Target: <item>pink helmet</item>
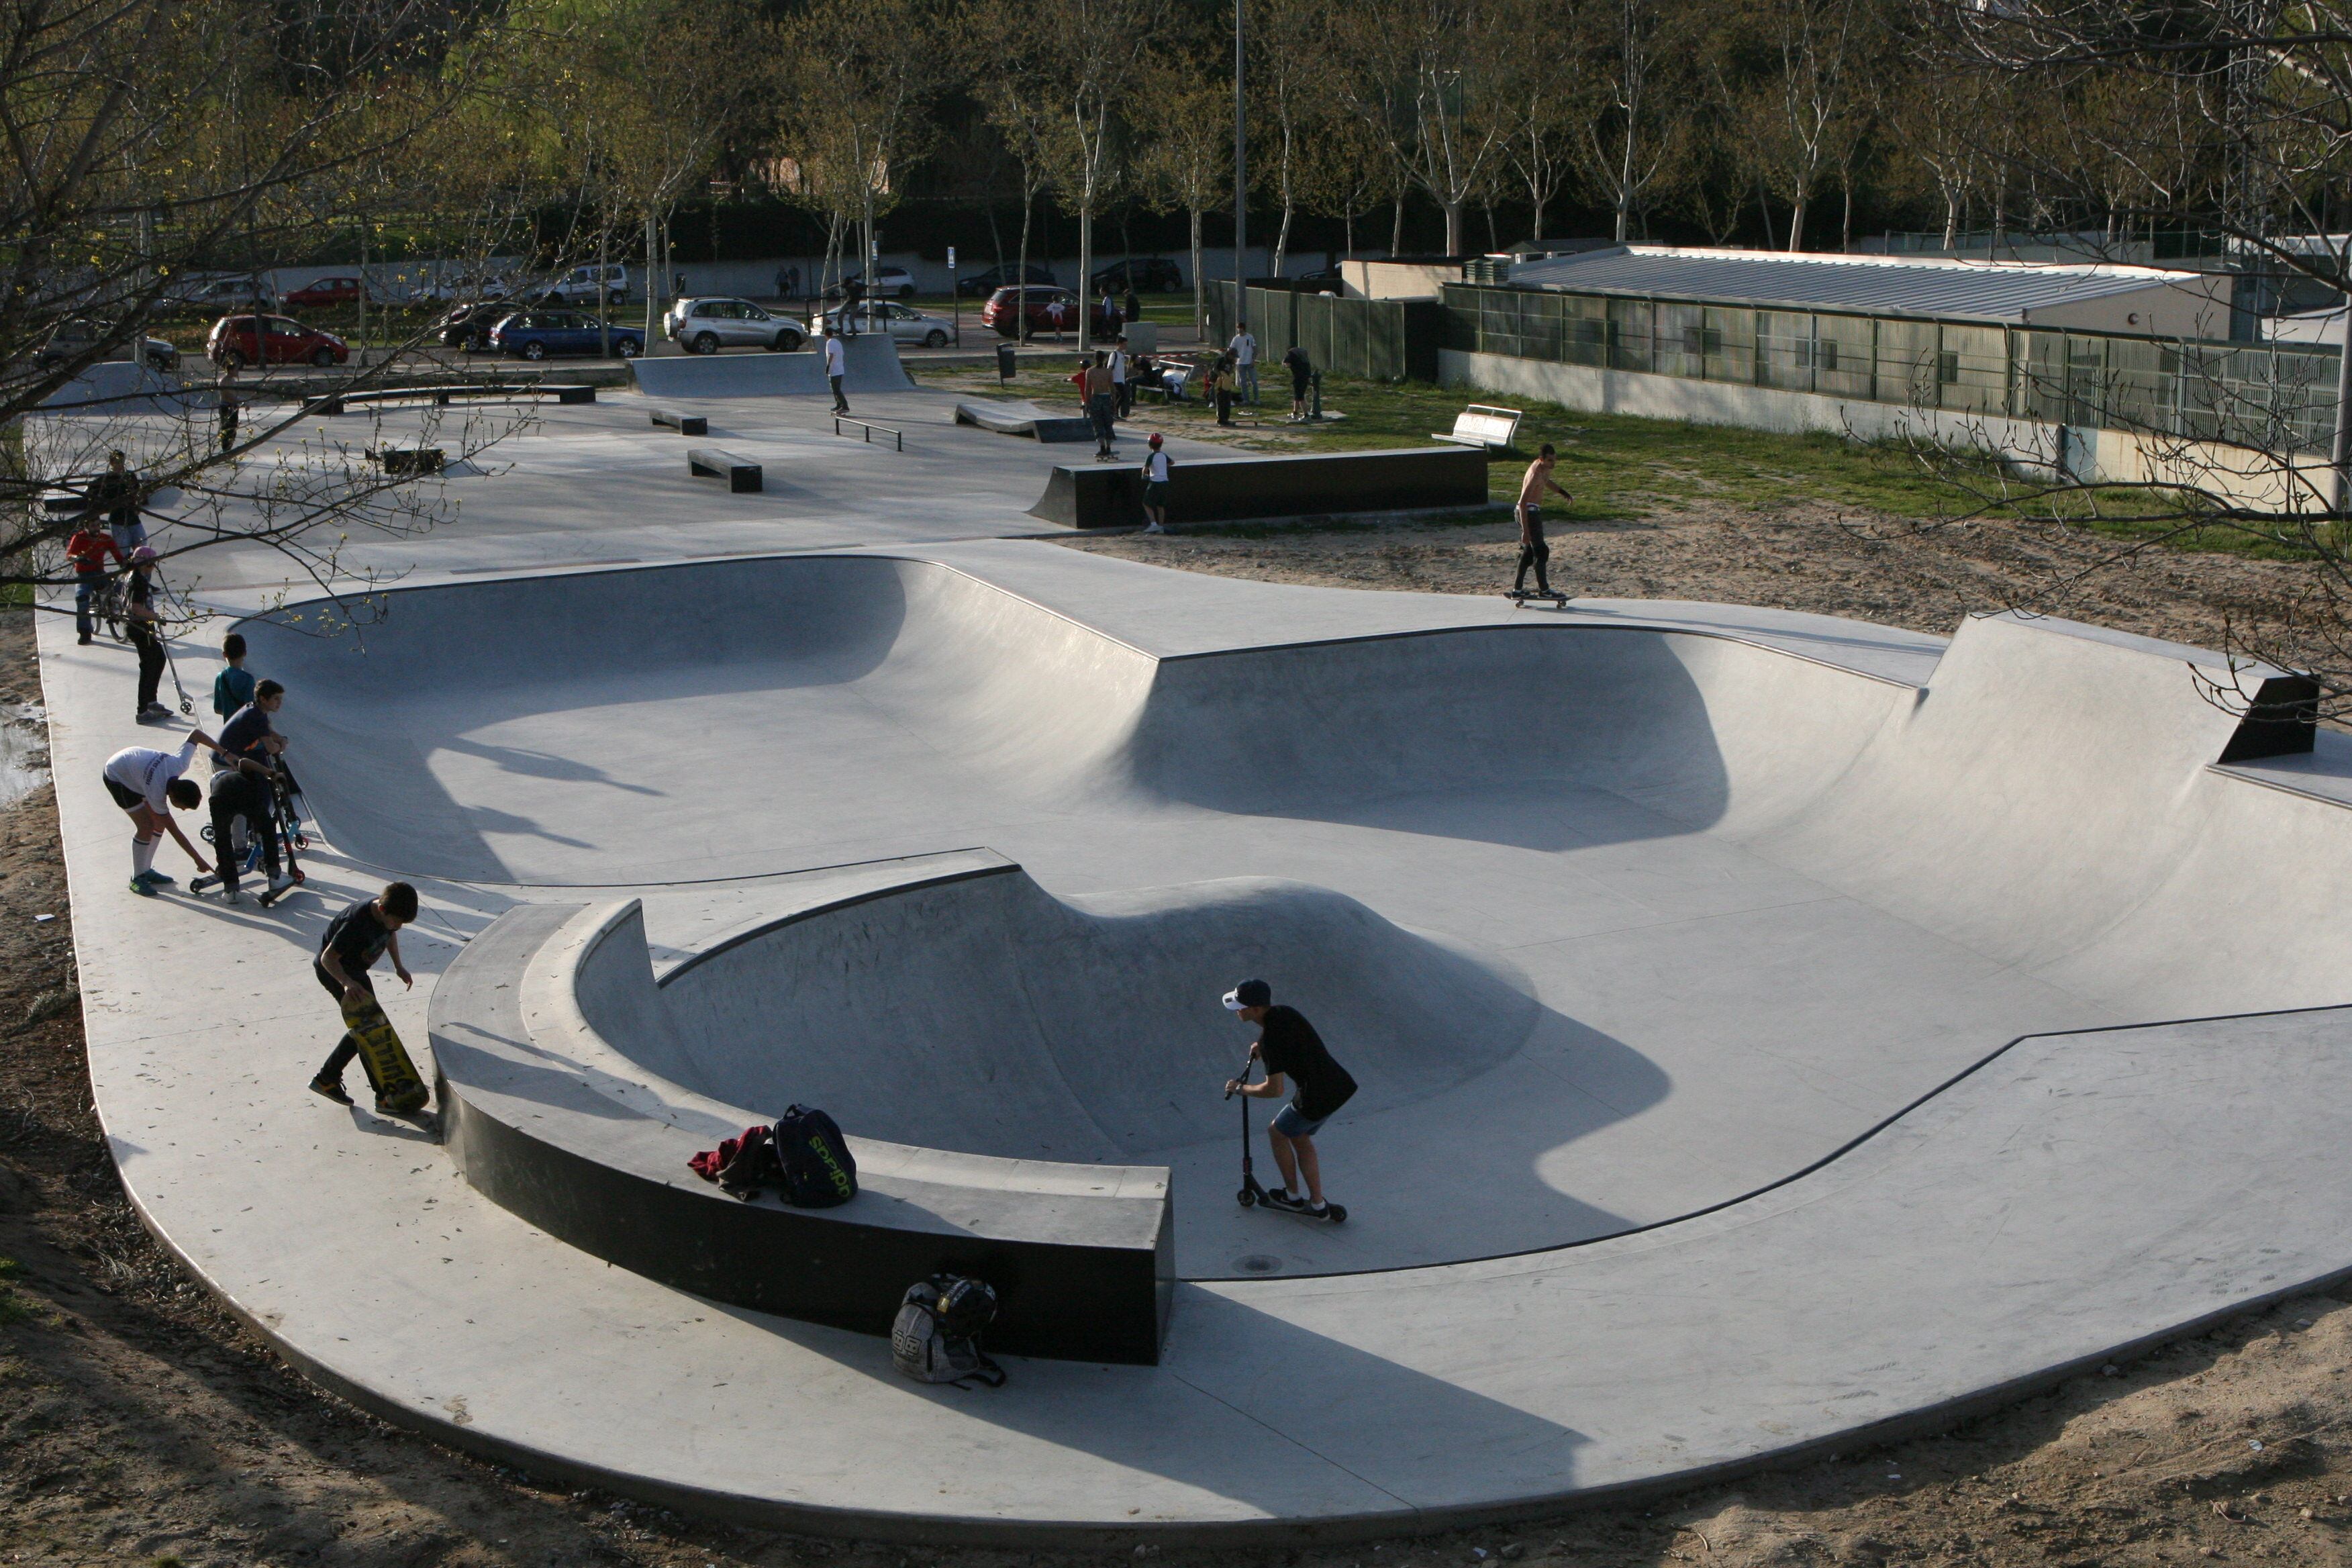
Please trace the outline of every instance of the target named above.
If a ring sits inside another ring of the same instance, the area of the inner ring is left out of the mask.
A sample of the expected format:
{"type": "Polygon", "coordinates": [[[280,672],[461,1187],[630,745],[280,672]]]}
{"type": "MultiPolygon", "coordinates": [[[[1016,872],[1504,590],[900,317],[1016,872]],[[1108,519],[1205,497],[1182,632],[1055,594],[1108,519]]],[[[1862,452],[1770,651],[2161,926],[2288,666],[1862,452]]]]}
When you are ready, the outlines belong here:
{"type": "Polygon", "coordinates": [[[139,564],[152,562],[159,559],[157,552],[150,546],[142,544],[135,548],[128,558],[131,563],[139,564]]]}

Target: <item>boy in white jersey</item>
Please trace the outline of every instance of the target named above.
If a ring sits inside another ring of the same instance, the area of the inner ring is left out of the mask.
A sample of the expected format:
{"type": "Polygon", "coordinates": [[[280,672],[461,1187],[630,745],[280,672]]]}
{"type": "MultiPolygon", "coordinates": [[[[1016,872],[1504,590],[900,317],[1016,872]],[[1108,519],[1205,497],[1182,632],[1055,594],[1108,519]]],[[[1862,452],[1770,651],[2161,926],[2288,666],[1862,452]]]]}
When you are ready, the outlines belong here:
{"type": "Polygon", "coordinates": [[[1143,505],[1148,520],[1145,533],[1165,533],[1167,498],[1172,465],[1163,447],[1162,437],[1155,432],[1149,437],[1149,451],[1142,466],[1143,481],[1143,505]]]}

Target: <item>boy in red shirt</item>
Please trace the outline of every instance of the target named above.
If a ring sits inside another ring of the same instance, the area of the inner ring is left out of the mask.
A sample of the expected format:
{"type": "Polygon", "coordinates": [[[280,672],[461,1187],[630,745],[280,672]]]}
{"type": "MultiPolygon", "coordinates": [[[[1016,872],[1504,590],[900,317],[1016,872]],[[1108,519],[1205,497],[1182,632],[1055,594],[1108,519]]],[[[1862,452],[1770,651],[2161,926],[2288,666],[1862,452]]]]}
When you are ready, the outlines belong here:
{"type": "Polygon", "coordinates": [[[78,640],[82,646],[91,643],[94,634],[89,603],[105,584],[109,556],[121,563],[123,555],[109,531],[91,518],[86,519],[82,526],[70,537],[65,549],[77,574],[76,605],[78,640]]]}

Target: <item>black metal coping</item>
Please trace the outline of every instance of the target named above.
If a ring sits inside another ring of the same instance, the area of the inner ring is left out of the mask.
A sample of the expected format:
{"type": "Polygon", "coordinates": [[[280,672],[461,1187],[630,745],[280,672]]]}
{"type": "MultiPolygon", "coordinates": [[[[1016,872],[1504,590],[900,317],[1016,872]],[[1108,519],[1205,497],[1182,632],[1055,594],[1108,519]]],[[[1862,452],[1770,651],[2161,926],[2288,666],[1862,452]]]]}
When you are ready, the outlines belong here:
{"type": "Polygon", "coordinates": [[[729,1107],[634,1068],[601,1041],[566,1041],[562,1027],[525,1018],[525,975],[590,906],[530,903],[510,910],[472,941],[437,984],[428,1016],[446,1142],[460,1172],[483,1194],[559,1239],[658,1282],[720,1302],[866,1333],[886,1334],[908,1285],[942,1269],[983,1278],[998,1290],[1001,1312],[986,1343],[1006,1353],[1109,1363],[1157,1363],[1173,1289],[1172,1217],[1165,1169],[1073,1166],[935,1152],[853,1138],[862,1191],[835,1209],[793,1209],[771,1194],[740,1201],[693,1173],[688,1157],[772,1115],[729,1107]]]}

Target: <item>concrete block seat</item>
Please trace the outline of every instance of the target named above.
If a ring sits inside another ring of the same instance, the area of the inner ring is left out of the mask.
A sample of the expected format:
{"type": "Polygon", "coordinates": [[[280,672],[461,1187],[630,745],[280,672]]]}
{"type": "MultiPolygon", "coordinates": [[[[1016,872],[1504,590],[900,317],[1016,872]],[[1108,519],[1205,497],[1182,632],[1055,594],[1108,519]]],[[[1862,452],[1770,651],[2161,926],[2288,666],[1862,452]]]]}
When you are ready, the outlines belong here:
{"type": "MultiPolygon", "coordinates": [[[[940,1269],[978,1275],[999,1288],[1002,1311],[991,1342],[1007,1352],[1149,1364],[1159,1358],[1173,1259],[1166,1170],[994,1158],[853,1138],[862,1191],[845,1205],[796,1210],[771,1193],[740,1201],[688,1170],[689,1156],[781,1111],[783,1101],[735,1105],[693,1092],[653,1069],[655,1061],[706,1078],[724,1069],[692,1058],[698,1047],[756,1057],[778,1039],[797,1039],[789,1000],[771,986],[746,996],[741,977],[790,970],[797,950],[866,900],[767,916],[655,983],[638,901],[520,905],[473,942],[435,990],[430,1026],[446,1145],[468,1181],[489,1197],[561,1239],[659,1281],[721,1302],[872,1333],[886,1333],[906,1287],[940,1269]],[[725,1041],[689,1036],[716,1011],[751,1029],[725,1041]]],[[[898,889],[902,896],[992,872],[966,868],[898,889]]],[[[755,1093],[773,1073],[738,1079],[755,1093]]]]}

